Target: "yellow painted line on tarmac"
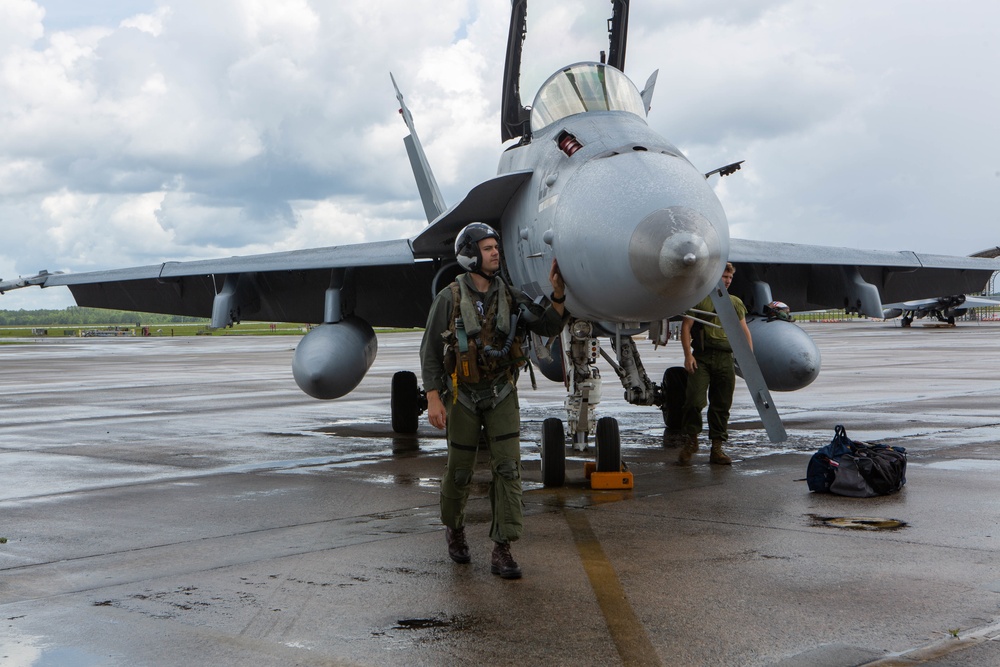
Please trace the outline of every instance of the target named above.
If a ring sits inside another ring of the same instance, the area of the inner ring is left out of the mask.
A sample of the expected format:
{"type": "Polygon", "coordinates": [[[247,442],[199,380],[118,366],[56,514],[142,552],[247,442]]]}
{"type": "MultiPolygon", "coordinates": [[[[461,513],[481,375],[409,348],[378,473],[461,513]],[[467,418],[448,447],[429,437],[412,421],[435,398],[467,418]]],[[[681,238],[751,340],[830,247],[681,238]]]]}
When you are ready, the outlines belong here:
{"type": "Polygon", "coordinates": [[[631,666],[658,666],[663,665],[642,624],[636,615],[614,570],[591,527],[587,515],[587,510],[576,510],[564,508],[563,513],[571,532],[583,565],[612,638],[623,664],[631,666]]]}

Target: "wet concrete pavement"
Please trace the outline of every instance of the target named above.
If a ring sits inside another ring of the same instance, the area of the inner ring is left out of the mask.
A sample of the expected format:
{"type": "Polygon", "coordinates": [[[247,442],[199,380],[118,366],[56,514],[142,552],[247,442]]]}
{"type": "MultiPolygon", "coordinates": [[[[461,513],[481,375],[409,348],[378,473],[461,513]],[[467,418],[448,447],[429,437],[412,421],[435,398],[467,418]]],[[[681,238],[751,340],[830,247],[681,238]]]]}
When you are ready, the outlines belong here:
{"type": "MultiPolygon", "coordinates": [[[[566,487],[546,490],[540,483],[538,441],[543,418],[562,415],[562,388],[546,382],[536,391],[521,377],[526,534],[512,549],[526,576],[506,582],[489,573],[487,466],[483,458],[468,515],[473,563],[459,566],[448,560],[437,514],[437,487],[446,454],[441,434],[422,421],[417,437],[397,437],[389,427],[388,384],[394,370],[417,369],[418,334],[380,335],[378,361],[357,390],[341,401],[318,402],[299,392],[291,377],[292,338],[65,339],[0,346],[0,538],[0,665],[452,665],[456,664],[647,665],[998,665],[1000,656],[1000,564],[996,556],[1000,507],[1000,325],[971,323],[954,329],[859,322],[803,326],[819,343],[824,369],[811,388],[775,397],[791,439],[777,448],[768,444],[743,386],[737,391],[732,430],[734,467],[709,466],[704,448],[690,468],[675,467],[676,449],[665,448],[659,411],[625,405],[608,367],[600,413],[620,419],[624,458],[636,477],[632,491],[593,491],[584,483],[583,464],[593,456],[570,456],[566,487]],[[809,494],[804,481],[806,462],[840,422],[855,439],[901,444],[909,453],[908,484],[900,494],[871,500],[809,494]],[[906,525],[892,530],[837,526],[840,517],[895,519],[906,525]]],[[[646,371],[657,378],[682,355],[676,343],[656,350],[642,343],[646,371]]]]}

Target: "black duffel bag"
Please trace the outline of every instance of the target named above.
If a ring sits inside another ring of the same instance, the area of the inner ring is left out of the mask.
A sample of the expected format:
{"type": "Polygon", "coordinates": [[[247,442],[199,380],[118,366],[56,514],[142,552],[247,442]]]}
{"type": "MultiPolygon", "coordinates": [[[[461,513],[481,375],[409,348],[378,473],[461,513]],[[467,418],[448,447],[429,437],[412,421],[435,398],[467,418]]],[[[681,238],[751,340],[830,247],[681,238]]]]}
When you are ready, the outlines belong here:
{"type": "Polygon", "coordinates": [[[833,440],[814,454],[810,460],[807,469],[807,483],[811,491],[825,492],[854,497],[869,497],[894,493],[905,485],[906,457],[905,448],[849,440],[843,426],[837,424],[833,440]]]}

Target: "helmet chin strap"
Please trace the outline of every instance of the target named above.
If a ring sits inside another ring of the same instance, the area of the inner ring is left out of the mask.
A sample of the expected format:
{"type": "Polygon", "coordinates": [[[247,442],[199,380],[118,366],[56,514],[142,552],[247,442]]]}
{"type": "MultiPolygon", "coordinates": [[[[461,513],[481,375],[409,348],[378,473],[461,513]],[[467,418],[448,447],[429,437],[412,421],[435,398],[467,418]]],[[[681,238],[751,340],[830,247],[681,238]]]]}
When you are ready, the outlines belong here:
{"type": "Polygon", "coordinates": [[[492,274],[488,274],[484,273],[482,269],[477,269],[472,272],[481,276],[487,280],[490,281],[494,280],[498,274],[498,272],[493,272],[492,274]]]}

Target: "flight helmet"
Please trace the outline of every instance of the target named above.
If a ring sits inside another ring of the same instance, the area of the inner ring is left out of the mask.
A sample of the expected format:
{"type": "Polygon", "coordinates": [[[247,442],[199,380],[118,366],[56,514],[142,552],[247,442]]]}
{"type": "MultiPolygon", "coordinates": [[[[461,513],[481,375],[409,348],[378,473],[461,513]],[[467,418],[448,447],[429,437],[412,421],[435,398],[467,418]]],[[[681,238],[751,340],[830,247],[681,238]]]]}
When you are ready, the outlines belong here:
{"type": "Polygon", "coordinates": [[[457,261],[465,271],[475,273],[480,272],[483,263],[483,259],[478,245],[481,240],[488,238],[493,238],[500,242],[500,238],[497,232],[487,224],[480,222],[474,222],[463,228],[456,237],[455,244],[455,253],[457,261]]]}
{"type": "Polygon", "coordinates": [[[793,321],[790,312],[790,308],[784,302],[778,301],[771,301],[764,309],[764,314],[771,320],[776,319],[780,319],[784,321],[793,321]]]}

